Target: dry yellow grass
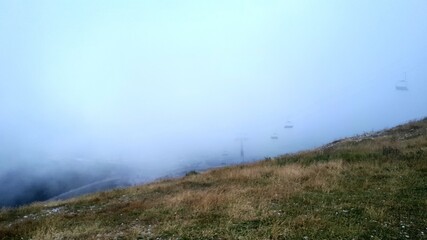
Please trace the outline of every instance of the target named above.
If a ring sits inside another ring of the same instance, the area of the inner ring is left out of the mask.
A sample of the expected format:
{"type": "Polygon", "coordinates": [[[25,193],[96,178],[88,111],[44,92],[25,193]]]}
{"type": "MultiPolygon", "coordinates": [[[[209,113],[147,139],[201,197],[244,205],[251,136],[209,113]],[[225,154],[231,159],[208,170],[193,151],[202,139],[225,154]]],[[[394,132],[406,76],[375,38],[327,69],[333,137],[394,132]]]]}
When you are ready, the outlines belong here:
{"type": "Polygon", "coordinates": [[[99,222],[90,222],[86,224],[74,226],[68,228],[64,230],[62,226],[58,226],[60,219],[55,219],[53,218],[48,220],[39,228],[35,231],[31,239],[36,240],[57,239],[61,239],[68,238],[68,239],[90,237],[97,233],[101,232],[101,230],[99,222]]]}

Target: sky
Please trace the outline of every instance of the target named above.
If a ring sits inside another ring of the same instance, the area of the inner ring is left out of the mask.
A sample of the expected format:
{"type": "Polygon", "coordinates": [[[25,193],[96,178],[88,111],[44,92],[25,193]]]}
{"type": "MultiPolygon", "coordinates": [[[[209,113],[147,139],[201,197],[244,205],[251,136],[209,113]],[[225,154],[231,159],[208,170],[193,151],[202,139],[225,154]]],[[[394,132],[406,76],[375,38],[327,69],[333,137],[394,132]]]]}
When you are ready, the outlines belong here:
{"type": "Polygon", "coordinates": [[[427,1],[422,0],[278,1],[224,1],[165,0],[129,1],[0,1],[0,176],[12,169],[28,168],[35,169],[71,164],[115,163],[141,170],[154,169],[160,174],[162,169],[173,170],[193,161],[224,161],[223,155],[239,157],[241,143],[235,139],[244,138],[246,159],[252,160],[319,146],[342,137],[385,128],[427,116],[427,1]],[[409,91],[396,91],[395,86],[406,74],[409,91]],[[283,129],[288,120],[294,125],[294,129],[283,129]],[[270,138],[275,134],[280,138],[276,142],[270,138]]]}

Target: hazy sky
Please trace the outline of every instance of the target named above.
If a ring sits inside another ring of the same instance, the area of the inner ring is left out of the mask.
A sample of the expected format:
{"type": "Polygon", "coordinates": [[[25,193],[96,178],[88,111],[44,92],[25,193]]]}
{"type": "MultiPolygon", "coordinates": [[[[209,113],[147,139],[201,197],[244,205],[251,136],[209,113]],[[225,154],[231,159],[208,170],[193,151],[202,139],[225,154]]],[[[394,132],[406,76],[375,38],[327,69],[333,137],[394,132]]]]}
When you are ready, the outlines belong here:
{"type": "Polygon", "coordinates": [[[237,137],[246,136],[247,155],[257,157],[289,152],[320,145],[336,138],[383,128],[427,115],[427,0],[339,1],[167,1],[12,1],[0,0],[0,162],[5,166],[21,159],[32,161],[71,159],[96,159],[102,161],[122,161],[138,163],[140,167],[181,162],[201,155],[220,156],[225,150],[239,155],[237,137]],[[396,83],[404,78],[404,71],[407,75],[409,92],[395,91],[396,83]],[[289,131],[282,128],[289,119],[295,126],[289,131]],[[280,136],[277,142],[269,138],[274,132],[280,136]]]}

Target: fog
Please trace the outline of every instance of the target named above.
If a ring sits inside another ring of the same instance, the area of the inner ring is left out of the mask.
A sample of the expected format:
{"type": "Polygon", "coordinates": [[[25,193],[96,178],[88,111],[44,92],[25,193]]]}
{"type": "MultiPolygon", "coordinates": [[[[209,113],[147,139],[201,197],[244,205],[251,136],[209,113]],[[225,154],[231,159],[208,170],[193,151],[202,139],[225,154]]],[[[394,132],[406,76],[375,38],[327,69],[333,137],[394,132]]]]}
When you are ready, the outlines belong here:
{"type": "Polygon", "coordinates": [[[13,206],[34,201],[46,200],[74,189],[106,179],[123,179],[130,184],[151,181],[161,177],[174,176],[190,171],[260,159],[319,146],[342,137],[385,128],[427,115],[427,2],[422,0],[387,1],[177,1],[0,1],[0,206],[13,206]],[[395,88],[406,78],[407,92],[395,88]]]}

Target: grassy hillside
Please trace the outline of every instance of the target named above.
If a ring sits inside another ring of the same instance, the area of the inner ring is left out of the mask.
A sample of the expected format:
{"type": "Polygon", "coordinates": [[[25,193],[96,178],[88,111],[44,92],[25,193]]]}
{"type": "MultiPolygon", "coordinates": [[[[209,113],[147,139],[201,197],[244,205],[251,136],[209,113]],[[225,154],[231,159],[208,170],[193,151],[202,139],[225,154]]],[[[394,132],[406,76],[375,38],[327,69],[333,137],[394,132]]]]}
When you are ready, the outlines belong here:
{"type": "Polygon", "coordinates": [[[251,164],[223,168],[200,173],[194,173],[182,178],[165,180],[141,186],[90,195],[66,201],[33,204],[16,209],[3,209],[0,213],[0,239],[215,239],[427,239],[427,119],[380,132],[353,137],[334,142],[318,149],[264,160],[251,164]]]}

